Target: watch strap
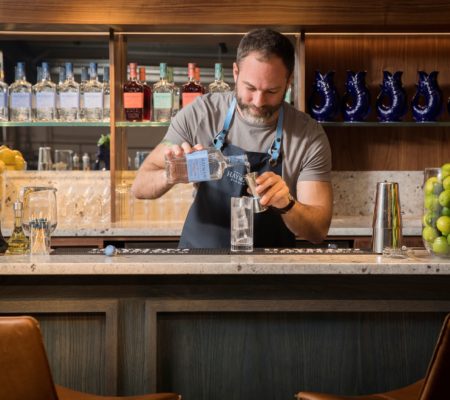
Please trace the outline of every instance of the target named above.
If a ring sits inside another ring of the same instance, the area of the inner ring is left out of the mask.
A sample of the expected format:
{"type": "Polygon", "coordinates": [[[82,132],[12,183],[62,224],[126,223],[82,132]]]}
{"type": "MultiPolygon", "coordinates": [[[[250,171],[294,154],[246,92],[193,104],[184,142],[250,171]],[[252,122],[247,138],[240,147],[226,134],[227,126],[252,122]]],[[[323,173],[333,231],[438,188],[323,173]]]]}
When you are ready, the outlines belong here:
{"type": "Polygon", "coordinates": [[[288,205],[282,208],[278,208],[271,206],[271,209],[277,214],[285,214],[290,210],[292,209],[295,204],[295,200],[293,196],[290,193],[289,196],[289,201],[288,205]]]}

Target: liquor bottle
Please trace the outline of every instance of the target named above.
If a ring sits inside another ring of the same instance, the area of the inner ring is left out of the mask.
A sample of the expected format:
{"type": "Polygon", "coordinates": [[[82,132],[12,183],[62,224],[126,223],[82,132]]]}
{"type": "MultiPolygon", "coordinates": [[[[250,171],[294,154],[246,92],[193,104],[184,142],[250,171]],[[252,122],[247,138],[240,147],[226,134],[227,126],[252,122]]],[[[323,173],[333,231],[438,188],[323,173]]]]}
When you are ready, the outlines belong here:
{"type": "Polygon", "coordinates": [[[63,83],[59,85],[59,103],[60,103],[58,112],[59,114],[59,119],[62,121],[68,121],[70,122],[79,120],[80,108],[80,86],[74,79],[73,66],[70,62],[65,64],[66,77],[63,83]]]}
{"type": "Polygon", "coordinates": [[[64,66],[60,66],[59,69],[59,76],[58,83],[56,87],[56,105],[57,115],[57,119],[59,119],[60,109],[60,91],[61,87],[66,79],[66,75],[65,68],[64,66]]]}
{"type": "Polygon", "coordinates": [[[80,159],[78,154],[76,152],[73,156],[72,161],[73,166],[73,170],[80,170],[80,159]]]}
{"type": "Polygon", "coordinates": [[[80,82],[79,86],[80,90],[80,106],[79,117],[81,120],[85,120],[84,111],[84,95],[85,87],[88,81],[88,68],[84,66],[81,69],[80,82]]]}
{"type": "Polygon", "coordinates": [[[222,64],[220,63],[215,63],[215,80],[209,86],[209,91],[210,93],[219,92],[226,92],[230,91],[230,87],[223,79],[223,71],[222,64]]]}
{"type": "Polygon", "coordinates": [[[84,96],[84,119],[89,122],[95,122],[102,121],[103,117],[103,84],[98,81],[97,70],[97,63],[93,62],[89,64],[89,81],[85,84],[84,89],[83,98],[84,96]]]}
{"type": "Polygon", "coordinates": [[[43,62],[41,67],[42,79],[33,86],[33,94],[35,101],[34,117],[35,121],[54,121],[56,118],[56,84],[53,83],[50,78],[50,72],[48,63],[43,62]]]}
{"type": "Polygon", "coordinates": [[[195,82],[201,87],[202,93],[203,94],[207,93],[206,92],[206,87],[201,84],[200,67],[196,66],[195,67],[195,72],[194,70],[195,78],[195,82]]]}
{"type": "Polygon", "coordinates": [[[104,98],[103,121],[108,122],[110,121],[110,70],[109,66],[105,66],[103,72],[103,82],[104,98]]]}
{"type": "Polygon", "coordinates": [[[83,171],[87,171],[91,170],[90,159],[90,157],[88,153],[84,153],[82,157],[82,169],[83,171]]]}
{"type": "Polygon", "coordinates": [[[214,148],[208,148],[208,149],[196,151],[192,153],[184,155],[180,157],[170,158],[166,157],[165,164],[165,170],[168,183],[174,184],[179,183],[197,182],[215,180],[221,179],[226,168],[236,165],[242,165],[246,166],[248,172],[250,172],[250,165],[245,154],[237,156],[224,156],[221,151],[214,148]]]}
{"type": "Polygon", "coordinates": [[[12,83],[9,88],[9,104],[10,120],[12,121],[31,122],[32,110],[31,106],[32,100],[32,85],[26,80],[25,71],[25,63],[19,62],[16,67],[15,74],[15,82],[12,83]]]}
{"type": "Polygon", "coordinates": [[[143,117],[142,119],[146,121],[151,121],[152,119],[152,91],[151,86],[147,84],[146,79],[146,72],[145,67],[139,67],[139,82],[144,88],[144,104],[143,117]]]}
{"type": "Polygon", "coordinates": [[[123,103],[125,114],[125,119],[128,121],[142,121],[143,117],[144,99],[144,87],[138,82],[137,77],[137,63],[129,63],[130,73],[130,78],[123,86],[123,103]]]}
{"type": "Polygon", "coordinates": [[[170,121],[172,115],[173,97],[173,86],[168,82],[167,77],[167,63],[160,63],[160,81],[153,85],[153,111],[154,120],[158,122],[166,122],[170,121]]]}
{"type": "Polygon", "coordinates": [[[172,113],[172,117],[176,115],[180,108],[181,92],[181,91],[180,87],[175,84],[173,74],[173,67],[167,67],[167,78],[168,82],[172,85],[173,89],[173,98],[172,113]]]}
{"type": "Polygon", "coordinates": [[[20,201],[16,201],[13,206],[14,214],[14,227],[10,237],[8,240],[8,247],[7,254],[11,254],[16,255],[23,254],[27,253],[29,246],[29,240],[25,234],[22,226],[23,216],[23,203],[20,201]]]}
{"type": "Polygon", "coordinates": [[[3,55],[3,54],[0,50],[0,121],[8,121],[8,86],[4,81],[3,55]]]}
{"type": "Polygon", "coordinates": [[[196,97],[203,95],[203,88],[195,82],[195,63],[188,63],[188,82],[183,85],[181,90],[182,94],[182,106],[184,107],[194,101],[196,97]]]}

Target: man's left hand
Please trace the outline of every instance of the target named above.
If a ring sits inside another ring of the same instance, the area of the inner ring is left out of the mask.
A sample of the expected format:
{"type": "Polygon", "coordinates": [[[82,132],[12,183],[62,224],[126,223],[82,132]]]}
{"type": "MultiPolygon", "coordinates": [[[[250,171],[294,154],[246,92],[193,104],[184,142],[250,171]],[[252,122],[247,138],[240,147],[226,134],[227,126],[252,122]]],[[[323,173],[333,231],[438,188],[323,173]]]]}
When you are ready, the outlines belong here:
{"type": "Polygon", "coordinates": [[[289,189],[286,183],[281,176],[269,171],[270,172],[265,172],[256,178],[256,191],[261,197],[260,201],[261,205],[268,206],[272,206],[276,208],[283,208],[287,206],[290,202],[289,195],[289,189]]]}

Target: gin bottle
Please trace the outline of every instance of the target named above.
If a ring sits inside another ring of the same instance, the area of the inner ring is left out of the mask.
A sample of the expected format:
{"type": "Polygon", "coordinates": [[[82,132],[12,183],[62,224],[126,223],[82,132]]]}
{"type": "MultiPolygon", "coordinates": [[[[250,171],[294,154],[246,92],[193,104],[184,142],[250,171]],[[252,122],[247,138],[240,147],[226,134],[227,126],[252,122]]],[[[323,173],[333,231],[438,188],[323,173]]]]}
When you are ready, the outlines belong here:
{"type": "MultiPolygon", "coordinates": [[[[221,179],[226,168],[237,165],[242,165],[246,166],[248,172],[250,172],[250,165],[245,154],[236,156],[224,156],[221,151],[214,148],[207,149],[198,151],[178,157],[172,158],[166,158],[165,163],[165,170],[168,183],[174,184],[179,183],[197,182],[215,180],[221,179]]],[[[244,179],[242,176],[237,179],[244,179]]]]}
{"type": "Polygon", "coordinates": [[[32,101],[32,85],[26,80],[25,71],[25,63],[19,62],[16,67],[15,76],[15,81],[10,85],[9,92],[9,102],[10,120],[13,121],[30,122],[32,113],[31,103],[32,101]]]}
{"type": "Polygon", "coordinates": [[[86,85],[88,81],[88,68],[84,66],[81,69],[80,82],[79,86],[80,92],[80,105],[79,118],[84,121],[85,120],[84,111],[84,93],[86,85]]]}
{"type": "Polygon", "coordinates": [[[35,101],[35,108],[34,113],[36,121],[52,121],[56,119],[56,85],[50,79],[50,72],[48,63],[44,62],[42,64],[42,78],[40,82],[36,83],[33,87],[33,94],[35,101]]]}
{"type": "Polygon", "coordinates": [[[74,80],[73,67],[72,63],[66,63],[65,66],[66,77],[63,83],[59,85],[59,100],[60,104],[59,109],[59,117],[61,121],[71,122],[79,120],[80,102],[80,85],[74,80]]]}
{"type": "Polygon", "coordinates": [[[57,114],[57,118],[60,119],[59,114],[60,116],[60,91],[61,87],[65,81],[66,80],[66,76],[65,67],[60,65],[59,70],[59,76],[58,83],[56,89],[56,104],[57,114]]]}
{"type": "Polygon", "coordinates": [[[95,122],[102,121],[103,117],[103,94],[104,96],[103,84],[98,81],[97,70],[97,63],[92,62],[94,63],[90,63],[89,70],[89,81],[85,84],[83,96],[84,100],[84,106],[83,111],[84,115],[84,119],[89,122],[95,122]]]}
{"type": "Polygon", "coordinates": [[[154,120],[158,122],[166,122],[170,121],[172,115],[173,97],[173,86],[168,82],[167,77],[167,63],[160,63],[160,81],[153,85],[153,100],[154,120]]]}
{"type": "Polygon", "coordinates": [[[181,92],[181,91],[180,87],[175,84],[173,74],[173,67],[167,67],[168,80],[171,85],[172,85],[173,89],[173,98],[172,113],[172,117],[176,115],[180,108],[181,92]]]}
{"type": "Polygon", "coordinates": [[[147,84],[146,79],[146,72],[145,67],[141,66],[143,67],[139,67],[139,81],[142,86],[143,86],[144,90],[144,103],[143,116],[143,120],[147,121],[151,121],[152,119],[152,91],[151,86],[147,84]]]}
{"type": "Polygon", "coordinates": [[[125,115],[126,121],[135,121],[139,122],[143,120],[144,102],[144,87],[137,79],[137,63],[129,63],[130,73],[130,78],[123,86],[123,104],[125,115]]]}
{"type": "Polygon", "coordinates": [[[108,122],[110,121],[110,70],[109,66],[105,66],[103,70],[103,81],[104,99],[103,104],[104,102],[103,117],[103,121],[108,122]]]}
{"type": "Polygon", "coordinates": [[[182,106],[185,107],[196,99],[196,97],[203,95],[203,90],[202,86],[198,84],[195,80],[195,67],[196,67],[194,63],[188,63],[188,82],[183,85],[181,89],[182,95],[182,106]]]}
{"type": "Polygon", "coordinates": [[[8,121],[8,86],[4,81],[3,55],[3,54],[0,50],[0,121],[8,121]]]}
{"type": "Polygon", "coordinates": [[[14,212],[14,227],[10,237],[8,240],[8,247],[7,254],[11,254],[16,255],[23,254],[27,253],[29,246],[29,241],[27,237],[24,232],[22,225],[23,215],[23,203],[20,201],[16,201],[13,206],[14,212]]]}
{"type": "Polygon", "coordinates": [[[230,87],[223,79],[223,71],[222,64],[220,63],[215,63],[215,80],[209,86],[209,91],[210,93],[219,92],[226,92],[230,91],[230,87]]]}

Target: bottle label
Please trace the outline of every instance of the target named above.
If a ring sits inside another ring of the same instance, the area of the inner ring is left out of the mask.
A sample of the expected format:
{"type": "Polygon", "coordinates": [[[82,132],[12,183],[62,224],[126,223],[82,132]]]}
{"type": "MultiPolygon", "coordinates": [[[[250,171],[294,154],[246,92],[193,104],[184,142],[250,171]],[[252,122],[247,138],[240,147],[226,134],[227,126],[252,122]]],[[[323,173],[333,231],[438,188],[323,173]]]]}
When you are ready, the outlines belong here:
{"type": "Polygon", "coordinates": [[[193,102],[196,98],[196,97],[201,96],[201,93],[183,93],[182,96],[182,103],[183,107],[184,107],[193,102]]]}
{"type": "Polygon", "coordinates": [[[187,166],[188,180],[191,182],[195,182],[206,181],[210,180],[210,172],[208,158],[208,154],[207,150],[203,150],[197,151],[186,155],[187,166]]]}
{"type": "Polygon", "coordinates": [[[0,109],[8,107],[7,106],[7,93],[5,92],[1,93],[0,94],[0,109]]]}
{"type": "Polygon", "coordinates": [[[144,96],[143,92],[140,92],[136,93],[125,93],[123,94],[123,98],[124,108],[131,108],[129,109],[136,108],[143,108],[144,104],[144,96]]]}
{"type": "Polygon", "coordinates": [[[68,109],[73,108],[79,108],[79,103],[80,97],[78,92],[63,92],[61,93],[60,94],[60,108],[68,109]]]}
{"type": "Polygon", "coordinates": [[[85,92],[84,95],[84,108],[88,109],[103,108],[103,93],[101,92],[85,92]]]}
{"type": "Polygon", "coordinates": [[[11,96],[11,108],[16,108],[14,109],[21,108],[31,108],[31,93],[24,92],[21,92],[17,93],[12,93],[11,96]]]}
{"type": "Polygon", "coordinates": [[[170,93],[154,93],[153,96],[154,104],[154,108],[157,109],[171,109],[172,107],[172,94],[170,93]]]}
{"type": "Polygon", "coordinates": [[[104,108],[106,109],[110,109],[110,94],[105,94],[104,97],[104,108]]]}
{"type": "Polygon", "coordinates": [[[54,92],[38,92],[40,93],[36,93],[36,108],[38,109],[42,109],[55,108],[56,104],[56,93],[54,92]]]}

